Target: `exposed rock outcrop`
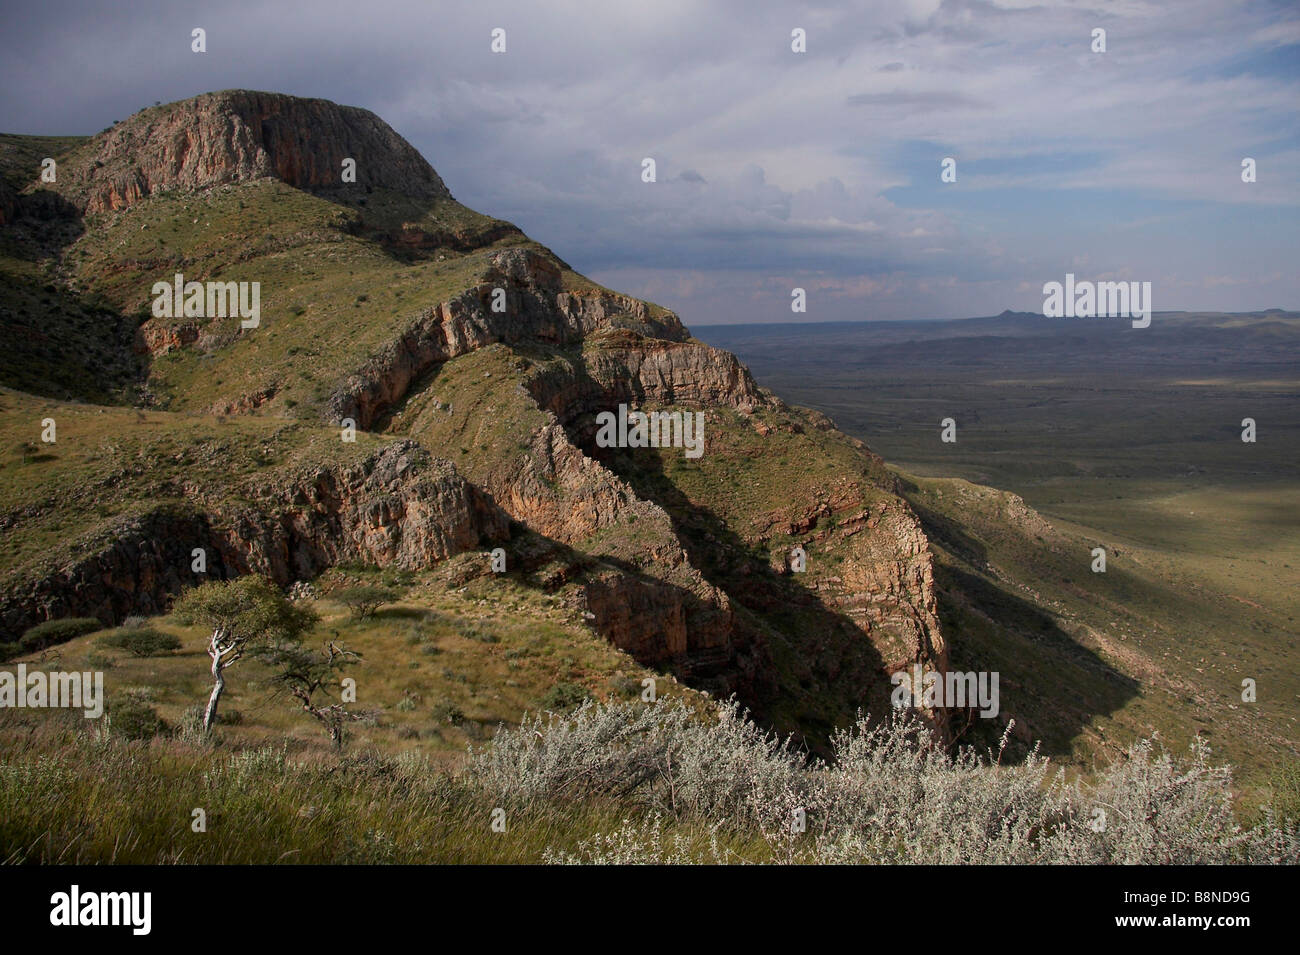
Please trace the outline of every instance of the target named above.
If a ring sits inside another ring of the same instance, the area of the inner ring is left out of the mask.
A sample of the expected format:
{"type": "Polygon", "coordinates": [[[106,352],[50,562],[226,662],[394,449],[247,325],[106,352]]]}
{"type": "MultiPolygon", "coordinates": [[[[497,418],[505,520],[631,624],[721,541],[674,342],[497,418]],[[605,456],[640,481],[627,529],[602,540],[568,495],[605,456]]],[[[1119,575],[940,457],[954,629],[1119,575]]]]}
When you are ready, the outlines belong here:
{"type": "Polygon", "coordinates": [[[354,466],[327,465],[261,476],[241,486],[237,495],[216,497],[200,485],[182,488],[192,504],[163,506],[122,522],[102,535],[100,547],[35,579],[7,589],[0,599],[0,628],[10,640],[41,620],[70,616],[95,616],[110,625],[133,613],[162,613],[173,595],[204,580],[257,572],[284,586],[308,578],[341,561],[361,561],[380,566],[423,568],[466,550],[508,537],[508,518],[478,490],[463,480],[448,462],[436,459],[410,441],[397,441],[354,466]],[[194,548],[205,550],[206,572],[192,570],[194,548]],[[244,507],[225,503],[231,496],[257,502],[244,507]]]}
{"type": "Polygon", "coordinates": [[[539,404],[568,423],[583,414],[590,414],[622,404],[637,408],[645,404],[678,405],[697,408],[728,407],[748,414],[760,408],[776,410],[785,407],[779,399],[757,386],[748,370],[734,355],[694,341],[677,341],[646,337],[624,329],[608,329],[588,339],[582,354],[581,368],[552,369],[530,378],[527,386],[539,404]]]}
{"type": "Polygon", "coordinates": [[[343,159],[355,159],[357,186],[395,190],[416,198],[450,198],[450,192],[429,163],[407,142],[370,111],[319,100],[255,91],[229,90],[146,110],[98,135],[60,167],[57,189],[87,214],[119,209],[164,190],[198,190],[227,183],[274,177],[303,190],[329,192],[342,186],[343,159]]]}
{"type": "Polygon", "coordinates": [[[369,428],[408,391],[412,383],[433,366],[490,344],[540,342],[562,346],[580,343],[585,336],[622,318],[669,342],[686,340],[689,334],[671,311],[656,316],[644,302],[604,290],[564,290],[560,263],[537,250],[516,248],[491,252],[478,284],[460,295],[421,312],[402,333],[336,387],[327,405],[327,417],[335,423],[351,417],[361,428],[369,428]],[[491,308],[496,288],[504,289],[505,309],[499,313],[491,308]]]}
{"type": "Polygon", "coordinates": [[[449,462],[434,458],[412,441],[398,441],[353,468],[321,465],[297,472],[248,482],[244,495],[259,503],[253,508],[220,512],[213,521],[229,549],[229,559],[282,583],[312,577],[338,562],[349,561],[411,569],[426,567],[487,541],[504,539],[508,532],[508,518],[477,489],[465,481],[449,462]]]}

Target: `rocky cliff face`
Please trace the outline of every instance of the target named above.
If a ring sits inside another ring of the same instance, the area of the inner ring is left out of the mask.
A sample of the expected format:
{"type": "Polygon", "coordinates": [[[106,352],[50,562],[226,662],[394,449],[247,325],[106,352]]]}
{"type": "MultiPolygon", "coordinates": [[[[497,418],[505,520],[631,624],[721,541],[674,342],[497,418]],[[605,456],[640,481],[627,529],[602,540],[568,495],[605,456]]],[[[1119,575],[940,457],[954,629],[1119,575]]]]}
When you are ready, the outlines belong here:
{"type": "Polygon", "coordinates": [[[329,399],[328,416],[334,423],[350,417],[362,428],[370,428],[382,414],[407,394],[413,382],[436,365],[494,343],[518,344],[533,342],[564,346],[579,343],[588,335],[623,318],[670,342],[686,340],[688,333],[672,312],[656,318],[644,302],[604,290],[588,292],[563,289],[560,264],[552,257],[534,249],[509,249],[491,254],[478,282],[460,295],[418,314],[402,333],[341,382],[329,399]],[[492,299],[497,288],[504,290],[504,310],[494,312],[492,299]]]}
{"type": "Polygon", "coordinates": [[[60,170],[57,189],[87,214],[119,209],[164,190],[192,191],[271,176],[304,190],[328,193],[341,185],[344,159],[355,159],[357,184],[398,191],[416,198],[450,198],[450,192],[426,160],[372,112],[325,101],[255,91],[233,90],[202,95],[186,101],[150,108],[98,135],[60,170]]]}
{"type": "Polygon", "coordinates": [[[311,578],[338,562],[353,561],[412,569],[427,567],[456,554],[507,538],[509,519],[478,490],[464,481],[447,461],[435,459],[411,441],[397,441],[353,466],[322,465],[264,474],[218,494],[205,486],[184,484],[172,489],[190,503],[161,507],[118,523],[91,552],[6,591],[0,599],[0,627],[13,638],[41,620],[70,616],[95,616],[110,625],[131,614],[162,614],[173,596],[201,581],[258,572],[282,585],[311,578]],[[205,550],[206,572],[192,570],[194,548],[205,550]]]}
{"type": "Polygon", "coordinates": [[[243,494],[258,505],[237,510],[214,508],[212,522],[222,538],[228,562],[246,572],[260,573],[282,583],[312,578],[334,564],[353,561],[409,569],[428,567],[458,553],[506,538],[509,519],[478,490],[462,479],[448,461],[436,459],[413,442],[399,440],[355,467],[341,468],[324,464],[248,482],[243,494]]]}

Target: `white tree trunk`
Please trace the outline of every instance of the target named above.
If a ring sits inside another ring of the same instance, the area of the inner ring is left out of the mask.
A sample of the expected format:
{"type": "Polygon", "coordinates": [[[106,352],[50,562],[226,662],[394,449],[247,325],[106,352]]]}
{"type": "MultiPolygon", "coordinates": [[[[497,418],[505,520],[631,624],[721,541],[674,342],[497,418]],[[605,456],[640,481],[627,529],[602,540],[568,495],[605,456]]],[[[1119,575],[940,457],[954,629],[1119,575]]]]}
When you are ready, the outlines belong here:
{"type": "Polygon", "coordinates": [[[219,644],[220,629],[214,633],[209,653],[213,659],[211,670],[214,683],[205,711],[203,723],[205,734],[210,731],[216,717],[219,699],[225,687],[224,670],[219,644]]]}

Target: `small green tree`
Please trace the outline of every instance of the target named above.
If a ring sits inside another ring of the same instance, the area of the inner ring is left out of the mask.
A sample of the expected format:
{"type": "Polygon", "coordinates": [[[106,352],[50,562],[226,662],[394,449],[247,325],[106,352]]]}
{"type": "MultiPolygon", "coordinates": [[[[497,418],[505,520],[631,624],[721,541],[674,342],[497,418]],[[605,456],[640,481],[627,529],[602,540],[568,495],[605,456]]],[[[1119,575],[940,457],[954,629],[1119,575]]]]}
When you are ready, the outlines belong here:
{"type": "Polygon", "coordinates": [[[367,585],[357,585],[341,589],[331,595],[333,599],[348,606],[354,618],[360,621],[372,616],[384,604],[397,600],[397,594],[389,588],[367,585]]]}
{"type": "Polygon", "coordinates": [[[205,733],[210,731],[216,716],[218,703],[225,686],[224,672],[248,652],[265,651],[279,644],[292,644],[314,625],[318,618],[312,611],[288,601],[270,581],[256,576],[246,576],[230,581],[210,581],[185,593],[174,606],[173,613],[183,623],[199,623],[212,629],[209,648],[213,686],[204,714],[203,725],[205,733]]]}
{"type": "Polygon", "coordinates": [[[295,643],[283,644],[270,648],[261,655],[262,659],[277,671],[274,681],[296,699],[305,711],[325,727],[335,748],[340,749],[343,743],[345,722],[364,719],[366,714],[349,711],[341,702],[328,703],[330,688],[341,686],[343,670],[360,660],[360,655],[329,640],[322,651],[316,651],[295,643]]]}

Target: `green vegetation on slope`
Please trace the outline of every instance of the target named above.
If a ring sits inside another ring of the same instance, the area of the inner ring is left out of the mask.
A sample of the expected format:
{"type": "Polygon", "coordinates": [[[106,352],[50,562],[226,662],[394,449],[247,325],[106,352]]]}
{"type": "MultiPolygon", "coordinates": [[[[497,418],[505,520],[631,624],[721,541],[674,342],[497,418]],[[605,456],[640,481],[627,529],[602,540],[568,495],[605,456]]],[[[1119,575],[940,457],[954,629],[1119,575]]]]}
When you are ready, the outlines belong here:
{"type": "Polygon", "coordinates": [[[324,756],[291,752],[289,746],[214,750],[184,739],[129,742],[111,722],[92,733],[64,721],[8,727],[0,753],[0,858],[7,862],[144,863],[691,863],[1161,863],[1296,862],[1300,856],[1295,804],[1284,785],[1274,791],[1275,809],[1243,830],[1230,808],[1231,771],[1211,765],[1202,747],[1178,757],[1143,742],[1084,785],[1066,784],[1043,758],[1008,767],[966,751],[953,760],[931,746],[923,729],[902,719],[875,728],[859,723],[837,736],[835,764],[805,764],[801,756],[724,705],[712,714],[664,702],[584,706],[566,718],[529,720],[514,730],[505,729],[455,767],[439,768],[413,752],[394,758],[370,751],[324,756]]]}

